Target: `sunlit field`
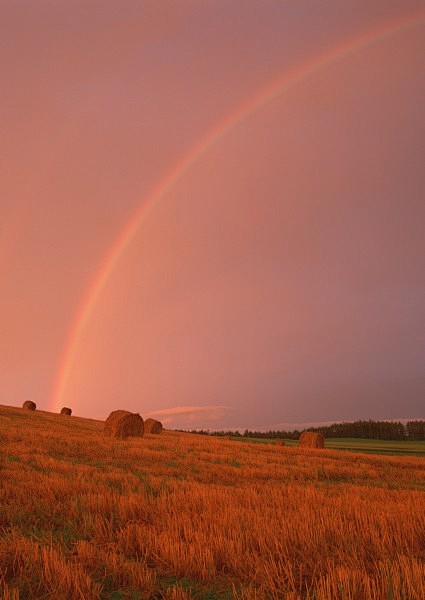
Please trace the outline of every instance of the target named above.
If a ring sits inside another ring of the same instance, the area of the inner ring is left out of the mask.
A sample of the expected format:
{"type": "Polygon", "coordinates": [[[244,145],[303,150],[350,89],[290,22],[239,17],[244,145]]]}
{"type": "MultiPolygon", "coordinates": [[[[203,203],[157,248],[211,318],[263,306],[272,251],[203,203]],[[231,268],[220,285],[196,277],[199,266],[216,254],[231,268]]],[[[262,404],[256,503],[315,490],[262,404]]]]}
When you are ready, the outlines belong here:
{"type": "Polygon", "coordinates": [[[102,436],[103,422],[0,406],[0,600],[42,598],[80,600],[108,599],[237,599],[386,600],[391,599],[424,600],[425,590],[425,459],[421,456],[384,456],[333,449],[315,450],[245,442],[173,432],[120,441],[102,436]]]}

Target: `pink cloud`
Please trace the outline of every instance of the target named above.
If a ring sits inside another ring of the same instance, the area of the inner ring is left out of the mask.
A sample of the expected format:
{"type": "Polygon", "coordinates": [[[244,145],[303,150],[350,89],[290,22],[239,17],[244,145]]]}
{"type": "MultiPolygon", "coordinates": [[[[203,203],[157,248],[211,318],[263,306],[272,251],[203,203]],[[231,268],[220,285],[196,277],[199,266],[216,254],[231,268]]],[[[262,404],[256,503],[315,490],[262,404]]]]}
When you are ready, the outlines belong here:
{"type": "Polygon", "coordinates": [[[217,405],[209,405],[205,406],[182,406],[154,411],[149,413],[150,417],[160,418],[163,424],[184,426],[186,424],[192,427],[199,426],[204,426],[211,422],[217,422],[230,412],[231,408],[227,406],[217,405]]]}

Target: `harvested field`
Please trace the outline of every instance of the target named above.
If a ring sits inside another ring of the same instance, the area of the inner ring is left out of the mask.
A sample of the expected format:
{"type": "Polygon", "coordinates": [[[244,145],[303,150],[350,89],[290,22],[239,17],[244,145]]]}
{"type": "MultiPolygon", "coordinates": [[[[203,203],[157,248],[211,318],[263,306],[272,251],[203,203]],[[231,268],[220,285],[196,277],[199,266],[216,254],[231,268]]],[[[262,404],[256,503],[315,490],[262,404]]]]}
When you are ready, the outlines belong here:
{"type": "Polygon", "coordinates": [[[422,600],[425,596],[425,459],[421,457],[384,457],[333,450],[317,450],[297,447],[278,447],[271,444],[225,443],[215,438],[165,431],[158,437],[130,438],[119,443],[103,434],[103,422],[74,417],[70,419],[40,411],[33,413],[0,406],[0,515],[2,530],[0,541],[0,598],[100,599],[107,598],[197,599],[230,598],[245,600],[299,598],[303,599],[422,600]]]}

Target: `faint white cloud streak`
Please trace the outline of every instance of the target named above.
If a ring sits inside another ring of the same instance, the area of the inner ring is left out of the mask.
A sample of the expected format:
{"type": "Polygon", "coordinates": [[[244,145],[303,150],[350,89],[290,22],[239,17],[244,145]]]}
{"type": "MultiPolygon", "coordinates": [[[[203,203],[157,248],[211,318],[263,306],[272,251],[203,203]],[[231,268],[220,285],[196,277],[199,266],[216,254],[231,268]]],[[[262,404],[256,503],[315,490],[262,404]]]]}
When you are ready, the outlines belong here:
{"type": "Polygon", "coordinates": [[[209,423],[217,422],[232,411],[229,406],[217,405],[207,405],[205,406],[181,406],[150,412],[148,416],[160,419],[164,425],[175,425],[184,426],[186,423],[192,427],[197,426],[205,426],[209,423]]]}

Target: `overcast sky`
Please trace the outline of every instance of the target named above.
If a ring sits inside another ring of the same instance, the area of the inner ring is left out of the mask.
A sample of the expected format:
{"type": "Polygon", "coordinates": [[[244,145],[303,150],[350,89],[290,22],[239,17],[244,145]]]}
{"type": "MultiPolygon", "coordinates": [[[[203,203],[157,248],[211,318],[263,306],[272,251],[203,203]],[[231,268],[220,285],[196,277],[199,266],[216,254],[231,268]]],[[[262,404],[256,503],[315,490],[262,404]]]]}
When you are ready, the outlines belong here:
{"type": "Polygon", "coordinates": [[[425,1],[406,0],[143,0],[2,0],[0,8],[0,404],[19,406],[29,398],[43,411],[70,406],[77,415],[102,419],[117,408],[159,416],[168,427],[277,427],[283,423],[365,419],[424,418],[425,379],[425,227],[425,1]]]}

